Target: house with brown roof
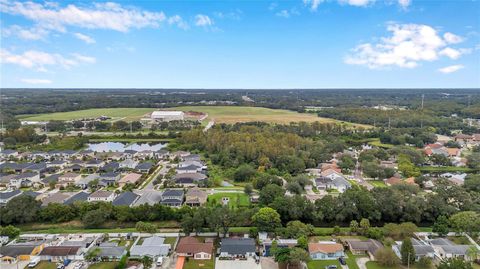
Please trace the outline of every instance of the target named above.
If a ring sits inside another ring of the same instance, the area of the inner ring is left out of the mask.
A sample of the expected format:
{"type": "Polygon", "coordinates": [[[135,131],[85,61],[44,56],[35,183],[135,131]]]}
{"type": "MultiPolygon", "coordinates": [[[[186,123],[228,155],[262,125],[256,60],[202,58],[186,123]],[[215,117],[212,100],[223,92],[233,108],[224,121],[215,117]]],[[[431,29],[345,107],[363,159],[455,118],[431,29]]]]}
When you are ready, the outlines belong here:
{"type": "Polygon", "coordinates": [[[61,174],[58,178],[58,181],[56,185],[55,184],[56,188],[65,187],[66,187],[69,185],[74,185],[77,181],[81,179],[81,175],[80,174],[72,173],[67,173],[62,175],[61,174]]]}
{"type": "Polygon", "coordinates": [[[321,241],[317,243],[309,243],[308,246],[308,251],[312,260],[335,260],[341,257],[345,256],[343,245],[330,241],[321,241]]]}
{"type": "Polygon", "coordinates": [[[188,189],[186,194],[185,197],[186,199],[185,204],[189,206],[200,206],[206,203],[207,201],[207,196],[208,196],[206,192],[196,187],[194,188],[188,189]]]}
{"type": "Polygon", "coordinates": [[[355,255],[363,255],[367,254],[370,258],[370,259],[374,260],[376,252],[383,247],[382,243],[376,240],[372,239],[365,240],[355,239],[347,239],[343,242],[348,246],[348,249],[355,255]]]}
{"type": "Polygon", "coordinates": [[[176,252],[178,256],[192,257],[195,259],[211,259],[213,252],[213,242],[207,243],[200,242],[197,238],[193,237],[183,237],[178,241],[176,252]]]}
{"type": "Polygon", "coordinates": [[[40,254],[41,260],[49,260],[53,262],[61,261],[66,260],[77,260],[81,258],[81,247],[79,246],[49,246],[44,248],[40,254]]]}
{"type": "Polygon", "coordinates": [[[135,185],[139,181],[142,176],[141,174],[135,173],[129,173],[123,177],[118,181],[118,185],[121,187],[125,186],[127,184],[131,184],[135,185]]]}

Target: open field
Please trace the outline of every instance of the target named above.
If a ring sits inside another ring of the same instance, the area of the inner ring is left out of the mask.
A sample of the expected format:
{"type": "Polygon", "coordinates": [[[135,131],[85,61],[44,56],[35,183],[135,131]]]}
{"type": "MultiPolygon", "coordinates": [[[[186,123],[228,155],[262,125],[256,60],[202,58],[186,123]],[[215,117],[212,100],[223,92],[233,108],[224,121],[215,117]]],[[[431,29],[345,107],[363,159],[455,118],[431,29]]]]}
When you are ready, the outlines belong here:
{"type": "Polygon", "coordinates": [[[228,203],[230,207],[235,208],[241,206],[247,206],[250,204],[249,197],[244,193],[233,193],[223,192],[221,193],[216,193],[208,196],[208,205],[213,206],[219,205],[223,202],[221,201],[223,197],[228,197],[229,199],[229,203],[228,203]]]}
{"type": "MultiPolygon", "coordinates": [[[[285,123],[305,121],[306,122],[313,122],[318,121],[324,123],[341,123],[341,121],[327,118],[322,118],[315,115],[279,109],[271,109],[259,107],[223,106],[180,106],[182,107],[168,108],[168,110],[176,110],[202,112],[208,114],[207,120],[213,120],[218,123],[230,123],[256,121],[260,121],[274,123],[285,123]]],[[[102,115],[112,117],[113,120],[122,120],[129,121],[138,120],[146,114],[159,109],[151,108],[107,108],[103,109],[91,109],[75,111],[52,113],[33,115],[21,115],[17,118],[24,120],[35,121],[62,120],[71,120],[85,118],[94,118],[102,115]]],[[[366,125],[346,123],[359,127],[362,126],[367,128],[371,126],[366,125]]]]}

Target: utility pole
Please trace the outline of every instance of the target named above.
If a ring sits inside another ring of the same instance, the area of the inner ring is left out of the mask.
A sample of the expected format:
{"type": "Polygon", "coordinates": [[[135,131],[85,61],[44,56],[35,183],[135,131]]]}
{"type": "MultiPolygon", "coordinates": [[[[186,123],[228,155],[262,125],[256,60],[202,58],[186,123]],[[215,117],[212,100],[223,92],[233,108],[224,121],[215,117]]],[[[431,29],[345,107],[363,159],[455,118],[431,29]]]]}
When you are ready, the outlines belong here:
{"type": "Polygon", "coordinates": [[[389,115],[388,122],[388,129],[390,129],[391,125],[391,119],[389,115]]]}
{"type": "Polygon", "coordinates": [[[421,108],[423,111],[424,107],[424,99],[425,95],[423,93],[422,95],[421,108]]]}

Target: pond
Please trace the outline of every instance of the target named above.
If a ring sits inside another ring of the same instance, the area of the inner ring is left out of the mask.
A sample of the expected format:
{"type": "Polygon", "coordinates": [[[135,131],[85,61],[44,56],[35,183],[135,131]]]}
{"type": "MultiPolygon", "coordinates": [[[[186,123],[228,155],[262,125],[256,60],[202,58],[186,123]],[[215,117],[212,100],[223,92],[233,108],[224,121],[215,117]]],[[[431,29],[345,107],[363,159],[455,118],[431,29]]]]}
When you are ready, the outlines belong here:
{"type": "Polygon", "coordinates": [[[147,150],[156,151],[163,148],[168,145],[165,143],[133,143],[109,142],[104,142],[100,143],[91,143],[87,144],[88,149],[97,152],[122,152],[126,150],[130,150],[141,151],[147,150]]]}

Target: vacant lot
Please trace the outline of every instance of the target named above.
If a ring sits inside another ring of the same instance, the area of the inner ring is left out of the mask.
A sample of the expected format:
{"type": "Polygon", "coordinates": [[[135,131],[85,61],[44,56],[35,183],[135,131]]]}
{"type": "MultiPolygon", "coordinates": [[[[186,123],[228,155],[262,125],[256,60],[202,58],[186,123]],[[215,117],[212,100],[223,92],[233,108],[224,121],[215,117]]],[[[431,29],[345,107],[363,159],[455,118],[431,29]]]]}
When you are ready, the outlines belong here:
{"type": "MultiPolygon", "coordinates": [[[[208,114],[208,120],[213,120],[218,123],[231,123],[242,122],[259,121],[273,123],[285,123],[305,121],[306,122],[313,122],[317,121],[322,122],[341,123],[339,121],[332,119],[318,117],[314,114],[302,113],[279,109],[272,109],[257,107],[225,106],[183,106],[181,107],[170,108],[167,110],[176,110],[202,112],[208,114]]],[[[75,111],[32,115],[22,115],[18,117],[23,120],[36,121],[61,120],[72,120],[86,118],[94,118],[102,115],[112,117],[113,120],[122,120],[129,121],[138,120],[146,114],[158,109],[150,108],[106,108],[104,109],[91,109],[75,111]]],[[[365,125],[356,125],[357,126],[367,126],[365,125]]]]}
{"type": "Polygon", "coordinates": [[[222,202],[222,198],[224,197],[228,197],[229,199],[229,204],[228,202],[229,207],[235,208],[241,206],[247,206],[250,204],[249,197],[244,193],[238,193],[240,192],[234,193],[223,192],[221,193],[216,193],[208,196],[208,205],[214,206],[216,205],[220,205],[222,202]]]}

